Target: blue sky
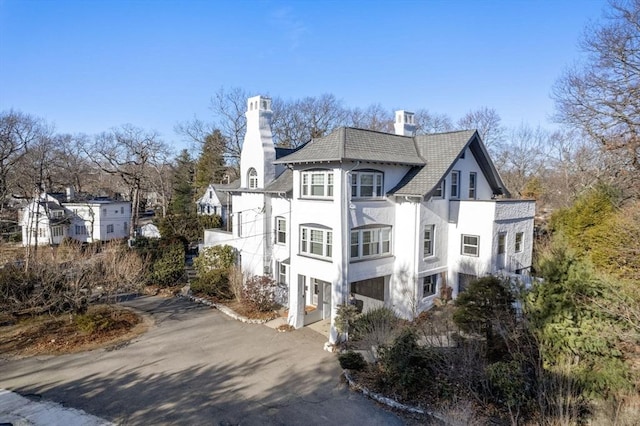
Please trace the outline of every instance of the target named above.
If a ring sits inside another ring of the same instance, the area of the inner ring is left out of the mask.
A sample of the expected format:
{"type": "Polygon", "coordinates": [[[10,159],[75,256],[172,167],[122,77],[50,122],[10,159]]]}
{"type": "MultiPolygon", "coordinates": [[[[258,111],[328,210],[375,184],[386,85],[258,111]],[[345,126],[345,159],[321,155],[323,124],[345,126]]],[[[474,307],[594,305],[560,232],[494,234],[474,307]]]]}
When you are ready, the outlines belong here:
{"type": "Polygon", "coordinates": [[[427,110],[457,118],[474,109],[485,106],[496,108],[506,126],[515,127],[522,123],[552,127],[553,103],[549,97],[552,85],[564,69],[580,59],[578,41],[588,23],[598,21],[607,5],[606,0],[480,1],[319,1],[294,1],[84,0],[0,0],[0,110],[14,109],[47,119],[59,132],[95,134],[126,123],[159,132],[165,141],[180,149],[185,144],[173,130],[175,124],[195,117],[210,119],[209,100],[218,89],[239,87],[251,94],[264,94],[289,99],[332,93],[348,107],[366,107],[377,102],[387,109],[427,110]]]}

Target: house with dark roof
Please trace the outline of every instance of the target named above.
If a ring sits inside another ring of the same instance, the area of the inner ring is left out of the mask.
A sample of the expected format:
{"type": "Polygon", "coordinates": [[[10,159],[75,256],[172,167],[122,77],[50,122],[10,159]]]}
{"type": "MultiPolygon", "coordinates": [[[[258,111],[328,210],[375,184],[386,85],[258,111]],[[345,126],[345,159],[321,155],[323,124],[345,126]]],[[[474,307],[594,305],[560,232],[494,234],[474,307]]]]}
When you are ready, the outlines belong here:
{"type": "Polygon", "coordinates": [[[489,274],[528,274],[531,264],[535,202],[526,200],[512,200],[477,131],[467,130],[437,134],[415,135],[414,115],[407,111],[396,111],[394,134],[347,127],[338,128],[326,136],[311,140],[296,150],[278,155],[272,141],[270,99],[258,96],[248,100],[247,129],[241,156],[241,175],[239,186],[230,192],[234,207],[233,230],[229,232],[211,230],[205,233],[205,246],[228,244],[236,248],[243,273],[250,275],[271,275],[285,290],[289,324],[297,328],[319,321],[330,322],[329,343],[336,343],[338,337],[334,324],[338,306],[354,297],[364,311],[380,305],[389,307],[402,317],[411,318],[432,306],[437,297],[456,297],[473,278],[489,274]]]}
{"type": "Polygon", "coordinates": [[[238,180],[227,184],[209,184],[201,197],[196,200],[197,210],[197,215],[216,215],[221,216],[223,227],[230,223],[230,218],[233,211],[233,201],[229,191],[239,187],[240,181],[238,180]]]}

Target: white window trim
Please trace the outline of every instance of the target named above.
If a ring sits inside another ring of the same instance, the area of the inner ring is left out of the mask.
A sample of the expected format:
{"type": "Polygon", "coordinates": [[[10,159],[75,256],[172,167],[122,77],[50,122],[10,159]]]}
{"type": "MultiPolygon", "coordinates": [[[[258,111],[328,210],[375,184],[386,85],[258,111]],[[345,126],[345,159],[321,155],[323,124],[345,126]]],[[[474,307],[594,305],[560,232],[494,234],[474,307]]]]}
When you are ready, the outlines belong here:
{"type": "Polygon", "coordinates": [[[300,198],[325,199],[333,199],[334,174],[332,170],[309,170],[300,172],[300,198]],[[321,186],[317,184],[313,186],[313,176],[321,175],[323,180],[322,187],[322,195],[313,195],[312,190],[314,186],[321,186]]]}
{"type": "Polygon", "coordinates": [[[455,170],[451,172],[450,192],[451,192],[450,198],[455,199],[459,199],[460,197],[460,171],[455,170]],[[455,192],[454,190],[455,187],[455,192]]]}
{"type": "Polygon", "coordinates": [[[522,232],[517,232],[515,235],[515,253],[519,253],[523,251],[524,237],[524,233],[522,232]]]}
{"type": "Polygon", "coordinates": [[[479,256],[480,240],[480,236],[476,235],[462,234],[461,237],[461,254],[465,256],[477,257],[479,256]],[[465,237],[470,238],[476,238],[476,243],[474,244],[469,243],[465,244],[465,237]],[[475,248],[475,253],[467,251],[468,249],[472,249],[475,248]]]}
{"type": "Polygon", "coordinates": [[[468,195],[469,199],[474,199],[474,201],[477,197],[477,173],[475,172],[470,172],[469,175],[469,188],[468,195]]]}
{"type": "Polygon", "coordinates": [[[500,255],[506,254],[507,248],[507,233],[505,232],[500,232],[499,234],[498,232],[497,249],[497,254],[500,255]]]}
{"type": "Polygon", "coordinates": [[[382,226],[380,227],[370,227],[352,230],[350,240],[350,260],[359,260],[384,257],[392,255],[392,228],[389,226],[382,226]],[[376,237],[367,244],[377,246],[377,252],[364,255],[364,233],[370,233],[376,237]],[[354,244],[354,235],[356,239],[355,242],[357,245],[357,256],[354,256],[352,251],[354,244]],[[385,252],[385,241],[388,249],[385,252]]]}
{"type": "Polygon", "coordinates": [[[257,172],[255,168],[250,168],[247,172],[247,184],[250,190],[251,189],[257,189],[258,187],[258,176],[257,172]]]}
{"type": "Polygon", "coordinates": [[[446,191],[446,179],[444,179],[440,182],[439,187],[436,187],[433,194],[433,198],[441,199],[445,197],[446,191]]]}
{"type": "Polygon", "coordinates": [[[275,217],[275,244],[286,244],[287,240],[287,219],[281,216],[275,217]]]}
{"type": "Polygon", "coordinates": [[[423,230],[423,258],[429,258],[435,256],[435,224],[426,224],[423,230]],[[430,234],[429,236],[430,250],[426,250],[427,246],[426,247],[427,237],[427,230],[430,234]]]}
{"type": "Polygon", "coordinates": [[[363,199],[380,198],[384,197],[384,175],[382,172],[373,170],[360,170],[352,172],[350,175],[351,181],[351,197],[356,199],[361,198],[363,199]],[[363,176],[371,176],[372,180],[372,195],[361,195],[362,189],[362,180],[363,176]]]}
{"type": "Polygon", "coordinates": [[[433,296],[437,295],[439,286],[438,280],[439,282],[439,274],[433,274],[422,277],[422,297],[425,298],[433,297],[433,296]],[[425,285],[427,280],[431,281],[429,284],[434,287],[433,288],[433,292],[427,293],[425,293],[425,285]]]}
{"type": "Polygon", "coordinates": [[[301,225],[300,228],[300,240],[299,253],[302,255],[326,260],[331,259],[333,251],[332,246],[332,231],[329,229],[319,228],[311,226],[301,225]],[[321,244],[322,254],[312,253],[312,244],[321,244]],[[321,237],[321,243],[312,241],[311,237],[312,233],[320,233],[321,237]]]}

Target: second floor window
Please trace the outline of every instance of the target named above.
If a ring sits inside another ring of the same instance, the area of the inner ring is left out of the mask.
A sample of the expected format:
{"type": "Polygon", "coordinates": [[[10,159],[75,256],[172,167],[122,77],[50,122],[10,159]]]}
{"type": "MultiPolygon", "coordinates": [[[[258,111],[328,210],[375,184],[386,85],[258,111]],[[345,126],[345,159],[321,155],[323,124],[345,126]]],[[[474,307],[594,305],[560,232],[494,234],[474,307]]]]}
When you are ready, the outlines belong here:
{"type": "Polygon", "coordinates": [[[248,172],[248,186],[250,189],[254,189],[258,188],[258,176],[257,172],[254,168],[250,168],[248,172]]]}
{"type": "Polygon", "coordinates": [[[452,171],[451,176],[451,198],[459,198],[460,194],[459,195],[460,189],[460,172],[458,171],[452,171]]]}
{"type": "Polygon", "coordinates": [[[479,236],[471,235],[462,235],[461,253],[464,255],[477,257],[479,254],[479,236]]]}
{"type": "Polygon", "coordinates": [[[277,217],[276,220],[276,243],[281,244],[286,244],[286,219],[282,217],[277,217]]]}
{"type": "Polygon", "coordinates": [[[468,195],[469,199],[475,199],[476,197],[476,185],[477,175],[474,171],[469,174],[469,193],[468,195]]]}
{"type": "Polygon", "coordinates": [[[333,196],[333,171],[303,171],[301,174],[301,196],[306,197],[329,198],[333,196]]]}
{"type": "Polygon", "coordinates": [[[107,224],[106,231],[108,233],[113,233],[114,231],[114,226],[113,224],[109,224],[108,226],[107,224]]]}
{"type": "Polygon", "coordinates": [[[433,197],[438,198],[443,198],[445,195],[445,180],[443,179],[434,190],[433,195],[433,197]]]}
{"type": "Polygon", "coordinates": [[[434,241],[435,225],[429,224],[430,225],[425,225],[423,239],[423,245],[424,253],[423,257],[426,258],[434,255],[434,241]]]}
{"type": "Polygon", "coordinates": [[[351,194],[353,198],[360,198],[383,197],[383,175],[381,172],[367,171],[359,171],[351,173],[351,194]]]}
{"type": "Polygon", "coordinates": [[[351,259],[357,259],[384,256],[391,254],[391,227],[377,227],[375,228],[356,229],[351,231],[350,254],[351,259]]]}
{"type": "Polygon", "coordinates": [[[314,228],[302,225],[300,235],[300,253],[320,257],[330,258],[332,255],[332,231],[325,229],[314,228]]]}

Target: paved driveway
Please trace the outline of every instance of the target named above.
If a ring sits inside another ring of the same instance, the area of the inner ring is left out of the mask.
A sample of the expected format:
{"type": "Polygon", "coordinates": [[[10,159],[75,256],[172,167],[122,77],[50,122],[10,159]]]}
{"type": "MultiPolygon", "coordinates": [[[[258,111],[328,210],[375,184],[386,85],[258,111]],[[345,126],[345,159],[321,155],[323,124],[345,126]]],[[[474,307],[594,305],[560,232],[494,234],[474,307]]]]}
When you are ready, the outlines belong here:
{"type": "Polygon", "coordinates": [[[260,425],[334,424],[351,425],[400,425],[402,420],[359,394],[349,391],[339,378],[340,370],[335,356],[322,350],[325,338],[312,330],[304,329],[288,333],[279,333],[265,326],[244,324],[231,319],[217,311],[182,299],[166,299],[155,297],[142,297],[125,303],[151,315],[155,322],[148,332],[119,348],[110,350],[104,349],[55,357],[36,357],[10,361],[0,361],[0,388],[63,404],[119,424],[260,425]]]}

